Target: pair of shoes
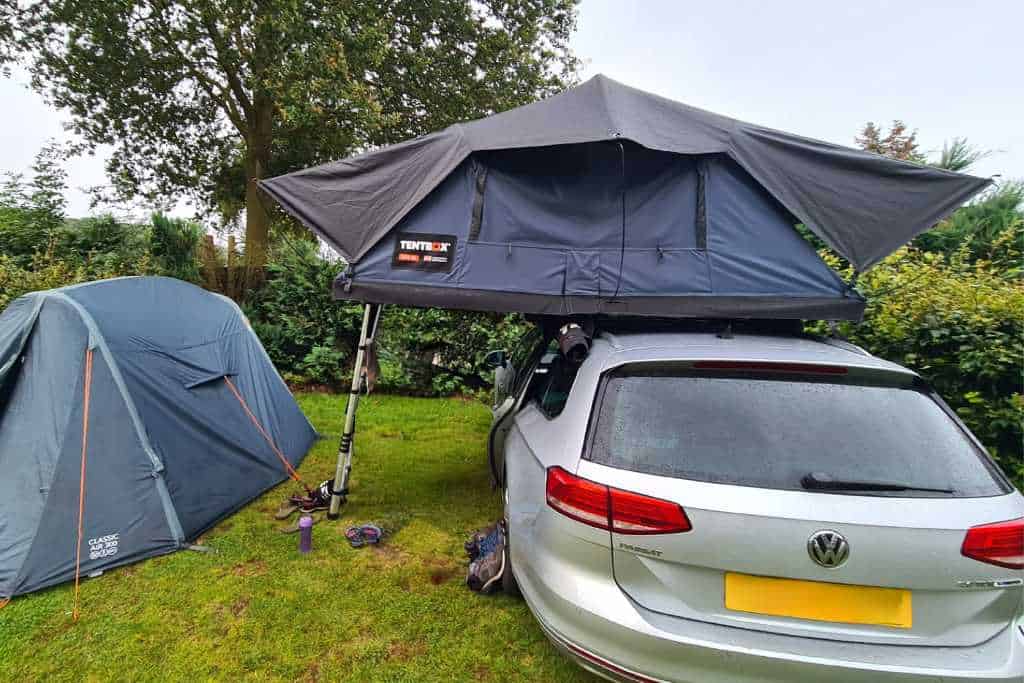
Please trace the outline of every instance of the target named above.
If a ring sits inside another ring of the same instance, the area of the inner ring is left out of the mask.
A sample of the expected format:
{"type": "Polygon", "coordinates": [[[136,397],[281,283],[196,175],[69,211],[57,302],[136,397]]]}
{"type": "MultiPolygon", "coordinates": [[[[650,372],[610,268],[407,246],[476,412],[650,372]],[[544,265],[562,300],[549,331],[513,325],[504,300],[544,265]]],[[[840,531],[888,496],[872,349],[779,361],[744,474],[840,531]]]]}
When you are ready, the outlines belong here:
{"type": "Polygon", "coordinates": [[[306,514],[316,511],[328,510],[333,489],[333,478],[321,483],[307,495],[292,495],[285,501],[274,515],[275,519],[281,520],[286,519],[295,512],[300,510],[306,514]]]}
{"type": "Polygon", "coordinates": [[[471,535],[470,539],[464,543],[464,547],[470,560],[476,560],[480,554],[479,546],[482,541],[494,531],[495,524],[482,530],[478,530],[471,535]]]}
{"type": "Polygon", "coordinates": [[[492,593],[500,584],[502,576],[505,570],[505,536],[501,524],[496,524],[486,530],[486,535],[480,537],[481,532],[477,532],[471,539],[474,544],[476,555],[469,565],[467,576],[467,584],[472,590],[487,594],[492,593]]]}
{"type": "Polygon", "coordinates": [[[345,534],[346,538],[354,549],[366,545],[371,545],[378,544],[382,538],[384,534],[383,530],[372,524],[365,524],[358,526],[351,526],[346,529],[345,534]]]}

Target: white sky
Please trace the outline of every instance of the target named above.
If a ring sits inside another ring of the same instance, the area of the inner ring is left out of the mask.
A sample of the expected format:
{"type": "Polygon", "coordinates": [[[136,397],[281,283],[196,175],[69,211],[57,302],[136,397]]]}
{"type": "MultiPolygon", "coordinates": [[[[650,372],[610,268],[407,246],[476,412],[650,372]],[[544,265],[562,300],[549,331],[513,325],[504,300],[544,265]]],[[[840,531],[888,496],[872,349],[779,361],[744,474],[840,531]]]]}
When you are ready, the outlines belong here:
{"type": "MultiPolygon", "coordinates": [[[[585,63],[583,77],[602,73],[630,85],[718,113],[812,137],[848,145],[867,120],[885,124],[898,117],[917,130],[922,149],[936,152],[945,140],[964,135],[978,147],[999,151],[973,168],[974,174],[1024,178],[1024,85],[1021,78],[1020,30],[1024,22],[1024,1],[941,2],[861,0],[857,2],[717,0],[711,3],[675,0],[584,0],[573,46],[585,63]]],[[[0,172],[26,170],[38,149],[50,138],[63,139],[62,116],[25,87],[25,76],[0,81],[0,172]]],[[[85,156],[68,166],[72,188],[104,183],[102,158],[85,156]]],[[[76,190],[71,197],[71,215],[88,212],[88,196],[76,190]]]]}

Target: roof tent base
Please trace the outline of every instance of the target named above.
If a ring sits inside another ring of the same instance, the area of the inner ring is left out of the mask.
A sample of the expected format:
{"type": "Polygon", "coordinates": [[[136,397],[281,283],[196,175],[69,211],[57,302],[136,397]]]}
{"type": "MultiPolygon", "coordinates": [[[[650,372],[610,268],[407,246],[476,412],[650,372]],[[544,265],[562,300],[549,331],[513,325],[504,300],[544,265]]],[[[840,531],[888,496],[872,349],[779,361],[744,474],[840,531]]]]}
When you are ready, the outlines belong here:
{"type": "Polygon", "coordinates": [[[866,301],[852,292],[847,297],[798,297],[701,295],[662,297],[656,296],[611,298],[592,296],[563,296],[411,285],[407,283],[398,288],[385,283],[349,281],[339,278],[334,285],[334,299],[377,304],[388,304],[416,307],[437,307],[481,311],[501,310],[526,314],[567,317],[597,315],[635,317],[663,317],[741,319],[756,318],[834,320],[861,321],[866,301]]]}

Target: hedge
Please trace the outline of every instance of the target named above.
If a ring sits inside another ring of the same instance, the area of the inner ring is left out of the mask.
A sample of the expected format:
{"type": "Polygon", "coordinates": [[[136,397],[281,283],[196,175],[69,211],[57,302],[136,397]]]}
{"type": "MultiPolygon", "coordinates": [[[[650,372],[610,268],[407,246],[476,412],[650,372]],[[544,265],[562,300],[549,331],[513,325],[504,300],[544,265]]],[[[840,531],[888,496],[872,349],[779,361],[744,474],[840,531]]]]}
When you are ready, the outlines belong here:
{"type": "MultiPolygon", "coordinates": [[[[874,354],[909,367],[921,374],[956,411],[1019,486],[1024,480],[1024,388],[1022,380],[1022,351],[1024,347],[1024,281],[988,260],[972,261],[966,247],[948,257],[905,247],[859,278],[858,287],[869,301],[863,323],[839,325],[842,335],[874,354]]],[[[1005,235],[1002,257],[1019,263],[1020,253],[1014,251],[1015,234],[1005,235]]],[[[813,329],[825,331],[820,323],[813,329]]]]}

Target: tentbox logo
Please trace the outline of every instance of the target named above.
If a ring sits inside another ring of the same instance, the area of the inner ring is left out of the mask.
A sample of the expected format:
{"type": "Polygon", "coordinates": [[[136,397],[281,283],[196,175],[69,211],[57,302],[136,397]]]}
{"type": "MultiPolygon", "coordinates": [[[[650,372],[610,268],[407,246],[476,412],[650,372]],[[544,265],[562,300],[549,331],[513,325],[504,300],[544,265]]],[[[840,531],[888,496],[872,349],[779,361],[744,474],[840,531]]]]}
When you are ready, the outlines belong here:
{"type": "Polygon", "coordinates": [[[392,262],[393,267],[408,268],[431,271],[450,272],[455,256],[456,236],[452,235],[417,233],[399,233],[396,237],[395,249],[392,262]]]}

